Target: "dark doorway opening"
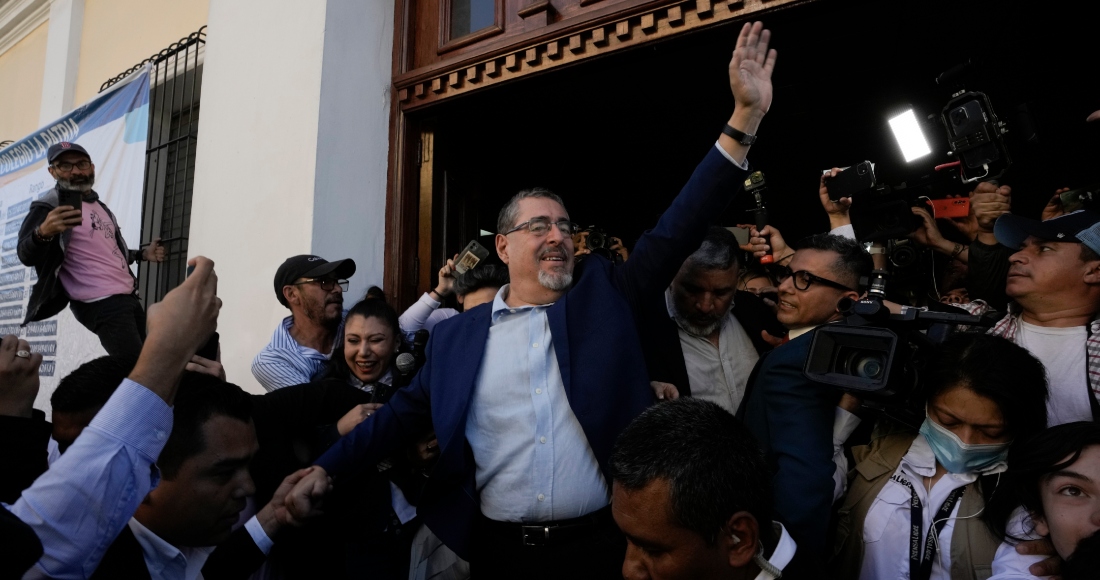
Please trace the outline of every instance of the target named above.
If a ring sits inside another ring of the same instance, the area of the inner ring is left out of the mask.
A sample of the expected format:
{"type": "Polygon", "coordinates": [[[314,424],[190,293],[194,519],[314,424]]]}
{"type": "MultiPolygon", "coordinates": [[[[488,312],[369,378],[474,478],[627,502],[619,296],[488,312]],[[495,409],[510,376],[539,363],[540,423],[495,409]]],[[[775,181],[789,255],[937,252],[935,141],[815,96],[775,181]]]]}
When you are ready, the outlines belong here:
{"type": "MultiPolygon", "coordinates": [[[[896,184],[930,172],[933,165],[946,161],[943,133],[925,130],[934,154],[917,163],[906,165],[886,123],[887,115],[912,106],[920,119],[940,112],[952,91],[933,82],[940,73],[970,58],[979,64],[963,86],[988,93],[999,116],[1009,124],[1010,150],[1016,162],[1000,182],[1014,186],[1014,212],[1035,217],[1057,187],[1082,187],[1098,179],[1100,123],[1085,124],[1088,114],[1100,108],[1100,93],[1093,84],[1098,53],[1082,9],[1064,3],[1051,10],[1021,10],[998,2],[933,0],[920,2],[820,1],[765,16],[780,54],[775,78],[776,98],[749,161],[768,175],[770,220],[792,241],[828,227],[816,195],[821,169],[874,160],[881,180],[896,184]]],[[[434,134],[430,282],[422,278],[418,286],[426,290],[440,263],[481,232],[493,232],[499,207],[517,190],[538,185],[562,194],[572,218],[585,226],[595,224],[632,244],[642,232],[653,225],[715,139],[734,107],[728,86],[727,65],[740,24],[730,24],[458,98],[412,117],[431,124],[434,134]]],[[[747,199],[742,195],[714,222],[724,225],[750,222],[747,199]]]]}

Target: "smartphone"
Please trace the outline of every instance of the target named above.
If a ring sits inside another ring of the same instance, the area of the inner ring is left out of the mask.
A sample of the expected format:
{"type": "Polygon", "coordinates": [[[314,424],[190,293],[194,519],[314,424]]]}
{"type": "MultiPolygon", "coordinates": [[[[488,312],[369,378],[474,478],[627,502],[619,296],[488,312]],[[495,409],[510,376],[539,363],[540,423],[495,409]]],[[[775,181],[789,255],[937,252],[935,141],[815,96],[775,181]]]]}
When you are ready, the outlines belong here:
{"type": "Polygon", "coordinates": [[[727,227],[726,229],[733,233],[739,245],[745,245],[749,243],[750,235],[750,229],[744,228],[733,226],[735,227],[727,227]]]}
{"type": "Polygon", "coordinates": [[[1090,187],[1075,189],[1059,194],[1061,203],[1065,212],[1069,213],[1092,206],[1093,202],[1100,200],[1100,185],[1090,187]]]}
{"type": "Polygon", "coordinates": [[[478,263],[489,255],[489,251],[479,244],[476,240],[472,240],[459,255],[455,262],[455,271],[459,274],[463,274],[468,270],[474,268],[478,263]]]}
{"type": "Polygon", "coordinates": [[[83,192],[72,190],[59,189],[58,193],[59,201],[58,205],[63,206],[67,205],[72,207],[77,210],[82,210],[82,202],[83,192]]]}
{"type": "MultiPolygon", "coordinates": [[[[870,161],[865,161],[854,166],[842,170],[834,177],[825,177],[825,184],[828,190],[830,200],[836,202],[845,197],[851,197],[856,194],[872,189],[876,184],[873,165],[870,161]]],[[[829,170],[823,172],[828,174],[829,170]]]]}
{"type": "Polygon", "coordinates": [[[209,360],[216,361],[218,357],[219,341],[219,333],[214,332],[208,341],[195,353],[197,356],[205,358],[209,360]]]}
{"type": "MultiPolygon", "coordinates": [[[[220,338],[219,333],[215,331],[208,341],[195,353],[198,356],[211,360],[216,361],[218,357],[219,343],[220,338]]],[[[188,265],[186,272],[186,276],[188,277],[193,273],[195,266],[193,265],[188,265]]]]}
{"type": "Polygon", "coordinates": [[[961,218],[969,216],[969,198],[961,197],[957,198],[935,199],[930,200],[930,204],[933,210],[933,216],[936,218],[961,218]]]}

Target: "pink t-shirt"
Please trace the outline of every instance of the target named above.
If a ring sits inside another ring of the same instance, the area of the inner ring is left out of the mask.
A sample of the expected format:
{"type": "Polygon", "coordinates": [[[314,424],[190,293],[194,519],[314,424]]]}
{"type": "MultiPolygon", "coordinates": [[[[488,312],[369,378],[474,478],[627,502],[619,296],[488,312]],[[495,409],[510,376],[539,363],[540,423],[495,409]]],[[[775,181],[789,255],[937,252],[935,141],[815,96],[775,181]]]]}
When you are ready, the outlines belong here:
{"type": "Polygon", "coordinates": [[[134,282],[129,269],[128,260],[116,242],[116,226],[104,207],[98,202],[83,202],[83,221],[81,225],[73,229],[66,248],[65,257],[59,275],[63,287],[72,300],[87,302],[113,295],[134,293],[134,282]]]}

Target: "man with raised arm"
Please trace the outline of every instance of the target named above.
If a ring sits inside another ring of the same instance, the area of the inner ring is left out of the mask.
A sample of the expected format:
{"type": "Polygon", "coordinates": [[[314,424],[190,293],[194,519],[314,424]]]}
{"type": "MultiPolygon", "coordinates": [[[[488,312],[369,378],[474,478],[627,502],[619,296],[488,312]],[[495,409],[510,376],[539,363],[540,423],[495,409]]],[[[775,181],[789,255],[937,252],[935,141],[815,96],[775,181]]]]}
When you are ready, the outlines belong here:
{"type": "Polygon", "coordinates": [[[701,245],[711,217],[721,214],[747,175],[747,151],[772,100],[772,74],[777,54],[768,48],[771,33],[758,23],[743,26],[728,69],[735,107],[727,126],[653,230],[643,235],[626,263],[615,266],[600,256],[590,256],[574,269],[573,224],[560,198],[544,188],[519,192],[499,213],[496,251],[509,270],[510,284],[501,288],[493,301],[437,325],[427,348],[427,363],[409,386],[330,449],[316,464],[321,467],[302,480],[287,498],[291,510],[308,509],[309,498],[325,490],[329,479],[373,466],[403,441],[434,425],[442,454],[425,487],[418,511],[429,528],[470,564],[474,577],[581,578],[619,578],[626,543],[611,517],[609,483],[605,475],[614,439],[653,400],[634,320],[643,298],[664,292],[686,258],[701,245]]]}

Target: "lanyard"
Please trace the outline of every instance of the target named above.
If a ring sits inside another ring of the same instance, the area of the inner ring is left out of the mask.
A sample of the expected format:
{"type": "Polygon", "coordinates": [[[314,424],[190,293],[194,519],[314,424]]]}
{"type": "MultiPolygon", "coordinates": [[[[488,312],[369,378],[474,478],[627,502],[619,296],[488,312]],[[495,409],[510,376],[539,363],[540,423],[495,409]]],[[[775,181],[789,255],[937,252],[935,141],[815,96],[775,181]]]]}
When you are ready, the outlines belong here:
{"type": "Polygon", "coordinates": [[[895,473],[890,479],[909,488],[911,493],[910,509],[911,513],[910,568],[910,580],[930,580],[932,567],[937,552],[938,538],[957,502],[965,490],[966,486],[959,487],[952,491],[937,512],[929,529],[923,552],[919,549],[923,522],[923,507],[912,484],[895,473]]]}

